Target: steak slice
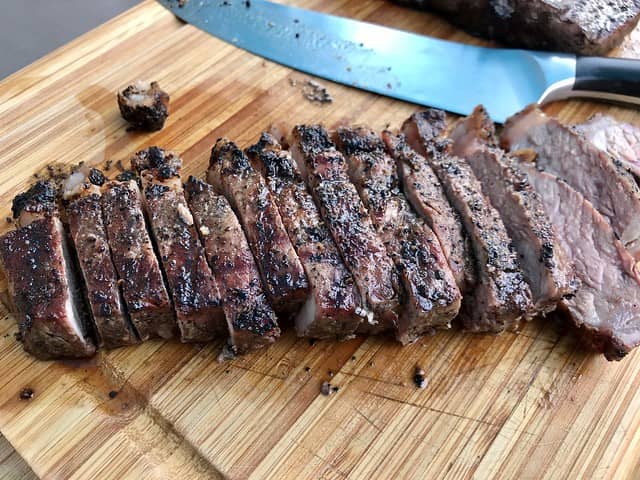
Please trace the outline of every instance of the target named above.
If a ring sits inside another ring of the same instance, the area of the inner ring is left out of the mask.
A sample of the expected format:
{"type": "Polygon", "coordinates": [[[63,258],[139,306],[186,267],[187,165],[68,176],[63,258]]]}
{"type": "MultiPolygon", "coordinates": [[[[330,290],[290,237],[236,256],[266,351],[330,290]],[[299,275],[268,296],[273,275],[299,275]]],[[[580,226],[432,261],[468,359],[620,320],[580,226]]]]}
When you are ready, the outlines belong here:
{"type": "Polygon", "coordinates": [[[374,312],[373,318],[361,323],[356,332],[366,334],[374,334],[397,329],[397,312],[399,302],[395,287],[399,283],[394,266],[381,240],[377,235],[370,218],[354,186],[349,180],[345,160],[341,153],[337,151],[327,132],[322,126],[316,125],[309,126],[299,125],[293,129],[290,144],[293,157],[296,161],[319,208],[321,214],[347,267],[350,271],[361,294],[366,300],[367,308],[374,312]]]}
{"type": "Polygon", "coordinates": [[[434,328],[450,328],[452,319],[457,315],[460,308],[461,296],[438,240],[431,229],[416,217],[399,187],[399,180],[394,161],[386,152],[381,138],[373,131],[365,127],[350,128],[340,127],[335,134],[335,142],[346,158],[349,169],[349,176],[356,187],[378,233],[396,266],[403,289],[402,296],[402,310],[398,324],[398,339],[405,344],[414,341],[421,335],[432,332],[434,328]]]}
{"type": "Polygon", "coordinates": [[[576,266],[576,275],[583,283],[573,298],[563,300],[562,305],[582,336],[592,348],[602,353],[610,360],[619,360],[640,343],[640,280],[637,275],[630,275],[626,265],[633,260],[616,236],[606,219],[581,195],[564,182],[547,173],[541,172],[529,165],[528,170],[531,183],[540,194],[558,233],[558,237],[576,266]]]}
{"type": "Polygon", "coordinates": [[[180,174],[181,160],[177,154],[156,147],[152,147],[137,153],[131,161],[132,167],[141,177],[143,196],[143,204],[150,228],[174,307],[182,342],[207,342],[227,333],[227,327],[222,308],[222,302],[218,287],[208,264],[190,211],[184,195],[180,174]]]}
{"type": "Polygon", "coordinates": [[[441,13],[449,20],[474,34],[502,41],[509,45],[542,50],[563,51],[588,55],[603,55],[621,43],[624,38],[637,24],[640,13],[640,3],[636,0],[611,0],[604,2],[600,0],[501,0],[395,0],[403,4],[435,11],[441,13]]]}
{"type": "Polygon", "coordinates": [[[207,178],[209,183],[213,185],[218,193],[225,195],[242,225],[259,268],[267,294],[277,314],[296,314],[308,297],[309,285],[305,272],[286,232],[276,204],[263,178],[251,165],[245,154],[232,142],[226,139],[219,139],[212,150],[207,178]]]}
{"type": "Polygon", "coordinates": [[[454,142],[453,153],[465,158],[481,184],[484,193],[499,212],[508,233],[520,258],[520,266],[530,287],[535,311],[545,314],[555,309],[558,302],[564,297],[575,292],[573,266],[562,246],[547,215],[542,201],[533,187],[529,184],[527,175],[513,159],[495,146],[494,126],[483,107],[477,107],[469,117],[458,122],[449,135],[454,142]]]}
{"type": "Polygon", "coordinates": [[[171,338],[176,330],[175,316],[162,276],[161,270],[148,233],[143,214],[141,193],[137,184],[133,179],[126,181],[111,181],[103,185],[101,200],[105,227],[113,261],[122,286],[125,303],[135,329],[141,340],[146,340],[153,337],[171,338]]]}
{"type": "Polygon", "coordinates": [[[345,338],[353,334],[367,313],[364,307],[365,301],[361,297],[352,277],[343,262],[329,231],[324,223],[297,167],[289,152],[283,149],[270,133],[263,133],[259,141],[248,149],[247,153],[254,167],[263,175],[279,209],[284,225],[305,270],[312,292],[296,319],[296,330],[298,335],[315,338],[345,338]]]}
{"type": "Polygon", "coordinates": [[[470,291],[475,284],[475,267],[471,244],[462,224],[459,214],[451,205],[436,174],[423,156],[419,154],[408,145],[403,134],[395,135],[388,131],[383,131],[382,136],[389,153],[394,157],[404,192],[413,209],[424,219],[437,237],[459,288],[462,293],[470,291]]]}
{"type": "Polygon", "coordinates": [[[531,315],[531,292],[518,265],[517,256],[499,214],[482,193],[481,185],[466,161],[449,153],[450,143],[438,137],[444,125],[444,112],[436,110],[415,113],[402,126],[409,143],[425,157],[438,176],[450,201],[459,214],[473,245],[477,272],[477,285],[464,306],[467,310],[462,320],[466,328],[472,331],[500,332],[518,328],[520,319],[531,315]]]}
{"type": "Polygon", "coordinates": [[[615,233],[636,260],[640,259],[640,190],[633,177],[623,166],[619,160],[610,157],[595,147],[570,128],[547,116],[535,106],[531,106],[507,121],[501,136],[501,142],[504,148],[514,151],[524,149],[532,149],[536,154],[536,164],[538,168],[562,179],[579,192],[609,221],[615,233]]]}
{"type": "Polygon", "coordinates": [[[612,157],[620,161],[624,167],[636,177],[636,182],[640,176],[640,129],[634,125],[627,123],[620,122],[612,117],[600,114],[596,114],[583,124],[575,125],[574,129],[593,145],[600,150],[607,153],[612,157]]]}
{"type": "Polygon", "coordinates": [[[26,351],[43,360],[62,358],[78,358],[91,356],[97,351],[90,334],[92,330],[82,304],[78,300],[82,298],[81,289],[73,270],[73,260],[56,206],[56,194],[53,184],[48,182],[39,182],[26,192],[17,196],[13,204],[13,216],[20,219],[18,228],[0,237],[0,268],[6,277],[11,309],[18,319],[19,331],[26,351]]]}
{"type": "Polygon", "coordinates": [[[280,334],[275,314],[264,293],[257,265],[246,239],[245,235],[228,201],[224,196],[216,194],[213,187],[205,182],[192,176],[188,180],[185,187],[188,202],[208,260],[222,296],[222,304],[229,330],[231,346],[237,354],[269,345],[275,341],[280,334]]]}
{"type": "Polygon", "coordinates": [[[100,186],[106,181],[101,171],[92,168],[89,172],[79,171],[72,174],[68,179],[65,186],[65,197],[71,198],[65,209],[70,234],[78,261],[80,273],[84,282],[85,290],[98,341],[98,345],[109,349],[137,343],[138,338],[128,318],[117,275],[111,256],[102,214],[100,186]]]}

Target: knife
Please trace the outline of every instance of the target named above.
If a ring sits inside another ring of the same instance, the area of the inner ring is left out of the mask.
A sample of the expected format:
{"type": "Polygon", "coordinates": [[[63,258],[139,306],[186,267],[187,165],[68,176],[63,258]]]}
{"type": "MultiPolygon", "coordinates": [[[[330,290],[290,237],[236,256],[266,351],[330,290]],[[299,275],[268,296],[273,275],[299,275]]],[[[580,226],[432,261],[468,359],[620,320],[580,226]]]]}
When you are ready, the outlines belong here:
{"type": "Polygon", "coordinates": [[[496,122],[502,123],[510,116],[532,103],[542,103],[572,97],[587,97],[640,105],[640,60],[580,56],[575,55],[511,49],[485,48],[437,39],[381,26],[262,0],[158,0],[181,19],[223,40],[252,53],[297,70],[346,85],[421,105],[439,108],[462,115],[470,114],[476,105],[483,104],[496,122]]]}

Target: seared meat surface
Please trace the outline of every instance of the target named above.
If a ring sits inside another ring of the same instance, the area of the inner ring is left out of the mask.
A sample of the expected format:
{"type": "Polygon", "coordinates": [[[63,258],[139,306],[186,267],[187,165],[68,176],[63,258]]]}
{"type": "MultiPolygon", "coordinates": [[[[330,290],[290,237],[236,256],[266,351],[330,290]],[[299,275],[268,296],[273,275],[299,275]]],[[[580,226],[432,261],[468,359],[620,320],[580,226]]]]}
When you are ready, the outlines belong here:
{"type": "Polygon", "coordinates": [[[143,203],[150,228],[165,276],[175,311],[182,342],[206,342],[227,333],[227,327],[222,308],[222,302],[218,287],[206,259],[203,247],[200,242],[193,218],[184,195],[180,174],[181,160],[177,154],[155,147],[138,152],[131,162],[132,166],[141,175],[143,203]]]}
{"type": "Polygon", "coordinates": [[[548,117],[535,106],[531,106],[507,121],[501,136],[501,142],[504,147],[513,151],[525,149],[531,149],[535,154],[535,163],[538,168],[562,179],[579,192],[609,221],[615,233],[636,260],[640,259],[640,190],[633,176],[627,171],[619,160],[611,157],[597,148],[573,130],[554,119],[548,117]]]}
{"type": "Polygon", "coordinates": [[[371,220],[354,186],[349,180],[345,159],[336,148],[325,129],[318,125],[307,126],[299,125],[293,129],[290,144],[293,157],[296,161],[319,208],[321,214],[345,263],[350,271],[361,294],[366,299],[367,307],[374,312],[373,318],[360,324],[357,333],[378,333],[389,330],[397,330],[397,312],[399,301],[395,288],[398,283],[397,275],[393,264],[381,240],[377,235],[371,220]]]}
{"type": "Polygon", "coordinates": [[[17,196],[13,204],[14,218],[18,219],[18,228],[0,237],[0,268],[6,277],[11,309],[17,317],[20,334],[26,350],[40,359],[72,358],[89,357],[95,353],[95,346],[91,337],[92,329],[82,303],[82,292],[74,271],[73,259],[69,250],[66,237],[56,206],[56,194],[53,184],[49,182],[38,182],[28,191],[17,196]]]}
{"type": "Polygon", "coordinates": [[[458,122],[450,135],[454,143],[453,153],[465,158],[481,184],[483,192],[499,212],[520,259],[520,265],[531,290],[535,310],[543,314],[552,311],[563,297],[575,293],[575,285],[572,264],[560,242],[538,194],[529,183],[527,175],[509,155],[505,155],[503,151],[495,147],[494,126],[483,107],[477,107],[471,116],[458,122]]]}
{"type": "Polygon", "coordinates": [[[272,135],[263,132],[259,142],[247,149],[247,153],[253,165],[265,178],[268,186],[276,201],[285,227],[307,275],[311,291],[308,299],[296,318],[296,330],[298,335],[316,338],[344,338],[353,334],[367,313],[363,307],[364,303],[351,275],[344,264],[336,246],[306,186],[298,168],[288,151],[284,150],[272,135]]]}
{"type": "Polygon", "coordinates": [[[102,188],[101,198],[105,228],[115,267],[122,286],[125,303],[135,329],[142,341],[157,336],[164,338],[171,338],[176,330],[175,315],[163,280],[161,271],[147,229],[142,209],[142,196],[135,180],[107,182],[102,188]]]}
{"type": "Polygon", "coordinates": [[[374,131],[364,127],[352,128],[340,127],[335,134],[335,142],[346,158],[349,169],[349,176],[356,187],[377,231],[396,267],[401,282],[402,308],[398,323],[398,339],[403,343],[412,342],[425,333],[429,333],[435,328],[449,328],[451,320],[456,316],[460,308],[461,296],[438,240],[431,229],[416,217],[399,187],[399,180],[393,159],[386,153],[384,143],[374,131]]]}
{"type": "Polygon", "coordinates": [[[518,264],[517,256],[499,214],[482,193],[481,185],[466,161],[450,153],[450,142],[439,137],[442,133],[440,126],[444,124],[444,112],[432,110],[412,115],[403,126],[408,142],[427,159],[439,178],[451,203],[460,215],[467,233],[471,239],[475,256],[477,273],[477,284],[475,290],[468,296],[471,300],[463,306],[467,309],[462,319],[466,328],[472,331],[498,332],[518,328],[520,320],[531,315],[531,293],[518,264]],[[434,117],[439,120],[431,122],[434,117]]]}
{"type": "Polygon", "coordinates": [[[169,99],[169,95],[160,88],[157,82],[150,82],[138,81],[118,93],[117,98],[119,107],[122,117],[131,124],[133,128],[149,131],[156,131],[162,129],[168,115],[169,99]]]}
{"type": "Polygon", "coordinates": [[[263,178],[251,165],[245,154],[232,142],[226,139],[220,139],[213,148],[207,178],[208,182],[213,185],[218,193],[225,195],[242,225],[259,268],[267,294],[276,312],[280,314],[296,314],[308,297],[309,285],[305,272],[286,232],[276,204],[263,178]]]}
{"type": "Polygon", "coordinates": [[[230,335],[230,343],[237,354],[268,345],[274,342],[280,333],[275,314],[265,295],[257,266],[241,226],[226,198],[216,193],[210,184],[190,176],[185,186],[185,190],[194,221],[222,297],[222,303],[230,335]]]}
{"type": "Polygon", "coordinates": [[[475,34],[502,41],[509,45],[541,50],[562,51],[590,55],[603,55],[621,43],[623,39],[637,24],[640,13],[640,2],[634,0],[533,0],[395,0],[399,3],[442,13],[446,18],[475,34]]]}

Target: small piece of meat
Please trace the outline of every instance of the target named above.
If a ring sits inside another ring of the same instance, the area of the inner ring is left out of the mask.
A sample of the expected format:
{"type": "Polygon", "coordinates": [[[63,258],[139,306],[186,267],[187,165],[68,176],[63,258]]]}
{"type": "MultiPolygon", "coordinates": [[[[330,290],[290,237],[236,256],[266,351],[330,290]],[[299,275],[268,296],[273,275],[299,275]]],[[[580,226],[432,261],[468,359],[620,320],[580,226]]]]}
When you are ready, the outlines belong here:
{"type": "Polygon", "coordinates": [[[335,133],[335,142],[346,158],[349,169],[349,176],[356,187],[377,231],[396,267],[402,285],[399,289],[402,293],[402,310],[398,323],[398,340],[405,344],[414,341],[421,335],[432,332],[434,328],[450,328],[452,319],[457,315],[460,308],[461,296],[438,240],[431,229],[422,223],[413,212],[404,195],[400,192],[399,181],[394,160],[386,153],[384,143],[375,132],[365,127],[350,128],[341,126],[335,133]]]}
{"type": "Polygon", "coordinates": [[[251,165],[245,154],[232,142],[226,139],[219,139],[212,150],[210,164],[207,176],[208,182],[214,186],[217,192],[226,196],[242,225],[259,268],[269,300],[277,313],[288,315],[296,314],[308,297],[309,285],[305,272],[286,232],[276,204],[263,178],[251,165]]]}
{"type": "Polygon", "coordinates": [[[594,146],[573,130],[563,125],[558,121],[547,116],[535,106],[531,106],[508,120],[501,136],[501,143],[503,147],[512,151],[531,148],[536,154],[535,164],[538,168],[562,179],[579,192],[609,221],[615,233],[636,260],[640,260],[640,190],[633,176],[623,166],[619,160],[611,157],[594,146]]]}
{"type": "Polygon", "coordinates": [[[574,129],[593,145],[600,150],[607,153],[612,157],[619,160],[625,168],[635,176],[637,182],[640,177],[640,128],[631,124],[618,121],[612,117],[600,114],[596,114],[585,123],[574,126],[574,129]]]}
{"type": "Polygon", "coordinates": [[[305,304],[296,318],[296,329],[298,336],[317,338],[345,338],[353,334],[366,315],[364,303],[351,275],[344,264],[329,231],[321,218],[318,210],[290,153],[282,148],[275,138],[268,133],[263,133],[259,142],[249,148],[247,153],[253,165],[264,177],[277,203],[284,225],[309,279],[311,293],[305,304]]]}
{"type": "Polygon", "coordinates": [[[39,182],[28,191],[17,196],[13,204],[14,215],[20,220],[18,228],[0,237],[0,267],[7,281],[11,309],[17,317],[20,335],[23,340],[25,350],[40,359],[77,358],[92,356],[96,350],[91,334],[92,330],[83,305],[79,301],[82,297],[81,288],[73,270],[73,260],[55,203],[56,191],[51,182],[39,182]]]}
{"type": "Polygon", "coordinates": [[[349,180],[345,160],[341,153],[337,151],[326,130],[320,125],[309,126],[299,125],[293,129],[290,143],[292,156],[296,161],[340,253],[369,309],[374,312],[373,318],[360,324],[356,333],[374,334],[397,329],[399,300],[394,288],[398,281],[394,266],[374,228],[370,218],[354,186],[349,180]]]}
{"type": "Polygon", "coordinates": [[[558,233],[558,237],[576,266],[576,273],[582,284],[573,298],[565,299],[561,304],[577,328],[581,337],[595,350],[601,352],[610,360],[619,360],[640,343],[640,280],[637,275],[629,275],[627,264],[633,261],[604,217],[581,195],[564,182],[549,174],[538,171],[530,165],[525,165],[532,184],[540,194],[558,233]]]}
{"type": "Polygon", "coordinates": [[[157,82],[152,82],[138,81],[118,93],[117,98],[122,117],[131,124],[134,128],[147,131],[156,131],[162,129],[169,114],[169,95],[160,88],[157,82]]]}
{"type": "Polygon", "coordinates": [[[72,197],[65,210],[71,239],[75,248],[81,275],[84,281],[85,291],[96,331],[99,346],[109,349],[137,343],[138,339],[128,319],[115,268],[111,256],[103,220],[100,187],[89,180],[100,183],[100,176],[95,174],[82,177],[86,180],[64,194],[72,197]]]}
{"type": "Polygon", "coordinates": [[[497,333],[518,328],[521,319],[530,317],[532,312],[531,293],[518,264],[517,257],[499,214],[482,193],[481,185],[466,161],[449,153],[451,143],[439,137],[443,132],[439,126],[444,124],[444,112],[434,110],[413,114],[402,126],[409,143],[427,159],[439,178],[451,203],[458,212],[473,245],[478,276],[476,288],[469,296],[473,301],[465,302],[463,320],[466,329],[478,332],[485,331],[497,333]],[[430,122],[434,117],[438,118],[438,122],[430,122]]]}
{"type": "Polygon", "coordinates": [[[280,334],[275,313],[269,303],[263,289],[259,271],[241,226],[226,198],[216,193],[210,184],[190,176],[185,186],[187,199],[208,260],[222,295],[223,307],[230,334],[230,341],[235,353],[241,353],[273,344],[280,334]]]}
{"type": "Polygon", "coordinates": [[[133,168],[139,172],[142,184],[143,204],[151,231],[175,310],[181,341],[186,342],[207,342],[227,333],[227,326],[222,307],[222,302],[218,287],[208,264],[190,211],[184,195],[180,174],[181,160],[177,154],[157,147],[152,147],[136,154],[131,162],[133,168]]]}
{"type": "Polygon", "coordinates": [[[640,3],[636,0],[473,0],[395,0],[399,3],[419,8],[432,10],[442,14],[449,20],[474,34],[504,42],[509,45],[541,50],[562,51],[586,55],[603,55],[620,44],[627,34],[632,31],[640,17],[640,3]]]}
{"type": "Polygon", "coordinates": [[[470,116],[458,122],[452,130],[449,137],[454,141],[452,153],[466,159],[482,186],[483,192],[499,212],[520,259],[520,265],[531,290],[535,309],[539,313],[545,314],[555,309],[557,304],[563,297],[575,293],[573,267],[556,234],[542,202],[536,191],[529,183],[527,175],[513,159],[495,146],[495,137],[494,126],[483,107],[477,107],[470,116]]]}
{"type": "Polygon", "coordinates": [[[416,212],[424,219],[437,237],[456,281],[457,286],[463,294],[471,290],[475,284],[475,268],[472,248],[461,221],[459,214],[451,205],[437,176],[425,158],[410,147],[407,143],[404,134],[395,135],[389,131],[383,131],[382,136],[389,153],[395,159],[402,186],[407,199],[416,212]]]}
{"type": "Polygon", "coordinates": [[[114,264],[123,289],[123,296],[134,327],[139,337],[143,341],[156,336],[167,338],[173,337],[176,330],[175,315],[164,283],[159,265],[146,226],[143,214],[141,193],[137,184],[134,180],[124,182],[112,181],[103,185],[101,200],[105,226],[114,264]]]}

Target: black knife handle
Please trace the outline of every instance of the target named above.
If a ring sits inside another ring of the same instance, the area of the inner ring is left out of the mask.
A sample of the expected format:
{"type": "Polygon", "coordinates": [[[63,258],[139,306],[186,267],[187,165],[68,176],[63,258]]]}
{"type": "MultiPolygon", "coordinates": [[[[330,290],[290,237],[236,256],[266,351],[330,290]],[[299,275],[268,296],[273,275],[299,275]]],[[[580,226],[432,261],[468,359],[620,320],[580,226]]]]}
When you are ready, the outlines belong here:
{"type": "Polygon", "coordinates": [[[578,57],[576,63],[576,76],[574,85],[572,89],[575,96],[586,96],[635,103],[640,103],[640,60],[598,57],[578,57]]]}

